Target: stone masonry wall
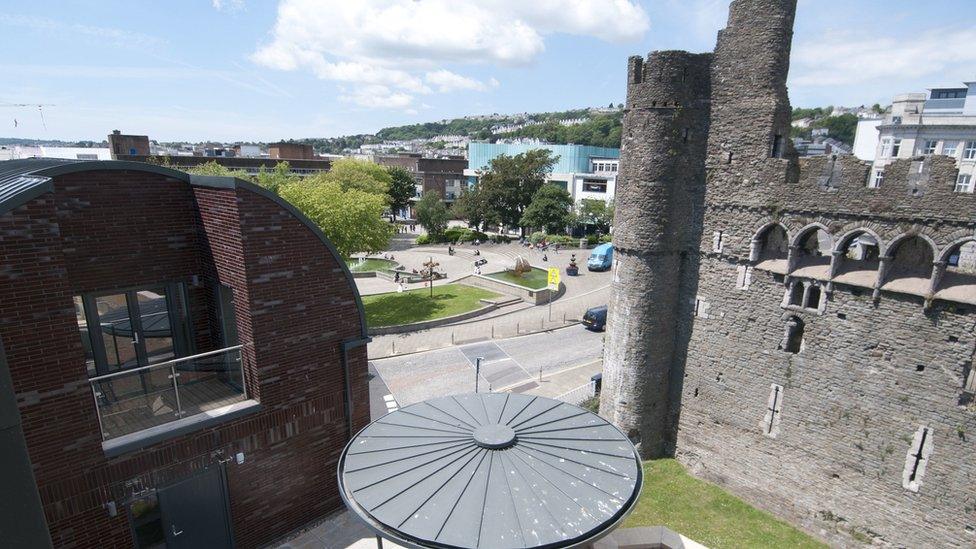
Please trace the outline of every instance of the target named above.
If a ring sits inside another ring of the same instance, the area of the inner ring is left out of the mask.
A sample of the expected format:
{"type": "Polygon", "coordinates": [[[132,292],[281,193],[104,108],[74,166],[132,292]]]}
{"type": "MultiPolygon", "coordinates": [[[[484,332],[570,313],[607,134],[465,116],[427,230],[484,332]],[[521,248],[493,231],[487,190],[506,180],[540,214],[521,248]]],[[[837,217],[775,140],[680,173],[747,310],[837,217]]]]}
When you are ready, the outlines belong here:
{"type": "MultiPolygon", "coordinates": [[[[660,130],[632,112],[643,107],[643,97],[633,92],[636,61],[632,60],[618,192],[637,200],[619,199],[614,237],[618,249],[608,328],[602,412],[640,441],[659,440],[694,472],[836,544],[851,545],[869,541],[915,547],[969,547],[976,544],[976,462],[976,420],[971,383],[976,341],[976,279],[955,278],[952,297],[937,293],[950,256],[976,240],[976,196],[953,192],[957,169],[949,158],[927,157],[899,160],[887,168],[881,188],[867,188],[869,166],[850,156],[798,159],[788,141],[790,108],[786,85],[796,0],[734,0],[710,65],[709,116],[690,131],[707,134],[706,171],[682,171],[690,159],[658,146],[660,130]],[[868,284],[834,282],[851,238],[863,233],[878,239],[879,266],[866,270],[868,284]],[[883,286],[900,245],[917,237],[922,242],[919,289],[908,292],[883,286]],[[786,231],[790,258],[775,266],[758,261],[764,230],[777,224],[786,231]],[[675,188],[694,185],[699,174],[705,192],[686,211],[676,207],[672,192],[648,193],[645,181],[666,180],[675,188]],[[821,270],[803,270],[800,243],[817,229],[834,252],[814,261],[821,270]],[[792,289],[805,288],[820,299],[806,307],[787,304],[792,289]],[[664,395],[670,406],[667,416],[645,403],[664,395]],[[646,178],[645,173],[682,174],[675,180],[646,178]],[[661,251],[683,257],[677,263],[661,251]],[[656,328],[670,322],[670,331],[656,328]]],[[[650,57],[681,59],[670,51],[650,57]]]]}

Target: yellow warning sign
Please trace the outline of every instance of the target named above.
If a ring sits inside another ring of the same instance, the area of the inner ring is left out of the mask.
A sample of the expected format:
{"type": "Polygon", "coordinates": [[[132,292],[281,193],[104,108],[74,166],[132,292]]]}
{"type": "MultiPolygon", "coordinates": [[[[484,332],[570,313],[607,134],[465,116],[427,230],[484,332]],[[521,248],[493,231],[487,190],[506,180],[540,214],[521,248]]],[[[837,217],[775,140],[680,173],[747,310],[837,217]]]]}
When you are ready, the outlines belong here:
{"type": "Polygon", "coordinates": [[[552,286],[558,286],[560,282],[560,272],[558,268],[548,268],[548,284],[552,286]]]}

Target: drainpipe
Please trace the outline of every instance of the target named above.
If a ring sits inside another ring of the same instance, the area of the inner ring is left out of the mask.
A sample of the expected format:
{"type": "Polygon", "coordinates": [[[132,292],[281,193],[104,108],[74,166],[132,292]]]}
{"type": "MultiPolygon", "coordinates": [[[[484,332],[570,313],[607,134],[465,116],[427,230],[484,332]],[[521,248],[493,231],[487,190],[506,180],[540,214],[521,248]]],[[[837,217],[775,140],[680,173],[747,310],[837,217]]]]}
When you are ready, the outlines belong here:
{"type": "Polygon", "coordinates": [[[351,379],[349,369],[348,353],[350,349],[368,344],[372,340],[367,335],[356,339],[346,340],[341,343],[341,358],[344,380],[344,409],[346,417],[347,427],[347,440],[351,440],[354,434],[353,421],[353,407],[351,387],[351,379]]]}
{"type": "Polygon", "coordinates": [[[4,497],[0,498],[0,537],[6,547],[20,548],[53,547],[27,449],[11,378],[3,348],[0,342],[0,485],[4,486],[4,497]]]}

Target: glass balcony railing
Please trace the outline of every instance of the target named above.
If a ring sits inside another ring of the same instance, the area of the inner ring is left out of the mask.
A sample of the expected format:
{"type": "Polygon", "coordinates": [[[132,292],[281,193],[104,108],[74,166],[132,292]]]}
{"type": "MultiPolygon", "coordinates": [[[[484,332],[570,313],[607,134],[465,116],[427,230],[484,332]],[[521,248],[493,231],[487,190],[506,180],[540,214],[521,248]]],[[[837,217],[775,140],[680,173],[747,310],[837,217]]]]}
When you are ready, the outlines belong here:
{"type": "Polygon", "coordinates": [[[247,393],[243,372],[244,361],[240,345],[95,377],[89,380],[96,405],[103,440],[108,440],[161,425],[245,400],[247,393]]]}

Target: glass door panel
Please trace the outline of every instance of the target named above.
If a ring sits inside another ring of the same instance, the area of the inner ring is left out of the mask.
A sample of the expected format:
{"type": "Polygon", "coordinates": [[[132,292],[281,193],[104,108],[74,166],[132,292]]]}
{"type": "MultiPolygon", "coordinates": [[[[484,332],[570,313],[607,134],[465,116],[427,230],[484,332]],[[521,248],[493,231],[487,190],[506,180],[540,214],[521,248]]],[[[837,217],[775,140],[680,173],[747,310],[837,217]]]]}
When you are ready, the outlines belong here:
{"type": "Polygon", "coordinates": [[[167,296],[163,288],[151,290],[143,290],[134,292],[139,312],[140,330],[145,348],[146,357],[149,364],[161,362],[175,358],[175,351],[172,330],[172,325],[167,296]]]}
{"type": "Polygon", "coordinates": [[[112,372],[139,366],[139,354],[137,348],[137,336],[131,321],[129,301],[126,293],[121,293],[95,297],[95,305],[98,313],[99,327],[99,333],[105,352],[106,364],[108,372],[112,372]]]}

